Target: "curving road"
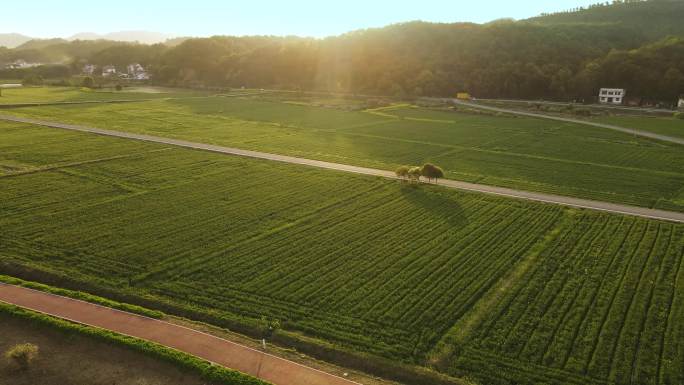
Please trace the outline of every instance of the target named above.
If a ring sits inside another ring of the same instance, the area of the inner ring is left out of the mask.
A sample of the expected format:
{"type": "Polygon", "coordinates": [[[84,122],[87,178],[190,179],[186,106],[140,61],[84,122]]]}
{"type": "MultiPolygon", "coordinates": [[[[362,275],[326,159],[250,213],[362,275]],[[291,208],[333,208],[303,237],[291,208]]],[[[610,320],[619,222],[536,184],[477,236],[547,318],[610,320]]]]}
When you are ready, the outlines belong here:
{"type": "Polygon", "coordinates": [[[633,129],[607,124],[592,122],[584,120],[552,116],[548,115],[494,107],[470,102],[466,102],[456,99],[449,99],[455,104],[467,107],[523,116],[580,124],[604,128],[629,134],[658,140],[668,142],[684,145],[684,139],[654,133],[646,131],[633,129]]]}
{"type": "MultiPolygon", "coordinates": [[[[181,140],[162,137],[139,134],[54,122],[44,121],[28,118],[0,115],[0,120],[30,124],[96,134],[165,144],[220,153],[275,161],[374,176],[396,179],[396,175],[390,171],[349,165],[269,153],[181,140]]],[[[541,202],[610,212],[620,214],[684,223],[684,213],[661,210],[564,196],[485,185],[445,179],[441,179],[436,183],[445,187],[541,202]]]]}
{"type": "Polygon", "coordinates": [[[78,300],[14,285],[0,283],[0,301],[77,323],[102,328],[126,335],[150,341],[188,353],[212,362],[262,379],[277,385],[362,385],[356,382],[265,353],[206,333],[160,320],[146,317],[78,300]]]}

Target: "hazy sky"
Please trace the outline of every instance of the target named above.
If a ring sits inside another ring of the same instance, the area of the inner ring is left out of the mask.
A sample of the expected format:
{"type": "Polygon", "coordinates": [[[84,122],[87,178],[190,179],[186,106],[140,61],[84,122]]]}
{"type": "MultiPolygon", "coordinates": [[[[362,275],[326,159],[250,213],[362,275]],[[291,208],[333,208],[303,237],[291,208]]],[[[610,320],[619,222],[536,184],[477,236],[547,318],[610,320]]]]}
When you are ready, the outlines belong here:
{"type": "Polygon", "coordinates": [[[525,0],[509,1],[477,0],[344,0],[331,1],[317,0],[252,1],[206,0],[170,0],[164,1],[132,0],[101,1],[93,0],[10,0],[2,2],[3,14],[0,32],[16,32],[35,37],[66,37],[79,32],[91,32],[102,33],[126,30],[145,30],[170,34],[176,36],[204,36],[224,34],[237,35],[257,34],[288,35],[323,37],[362,28],[377,27],[399,22],[417,20],[440,22],[467,21],[481,23],[504,17],[523,18],[534,16],[542,12],[556,11],[592,4],[598,1],[568,0],[542,1],[525,0]]]}

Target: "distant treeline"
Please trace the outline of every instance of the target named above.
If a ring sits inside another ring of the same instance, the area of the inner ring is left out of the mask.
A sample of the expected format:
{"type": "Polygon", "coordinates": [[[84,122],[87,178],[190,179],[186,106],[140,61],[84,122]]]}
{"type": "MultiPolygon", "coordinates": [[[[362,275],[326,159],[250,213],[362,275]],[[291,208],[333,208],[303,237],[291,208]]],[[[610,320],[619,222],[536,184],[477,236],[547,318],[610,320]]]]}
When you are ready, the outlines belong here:
{"type": "Polygon", "coordinates": [[[595,98],[600,87],[626,88],[629,96],[651,100],[673,102],[684,90],[684,9],[683,1],[655,0],[645,2],[630,2],[547,16],[520,22],[504,20],[483,25],[471,24],[437,24],[416,22],[394,25],[379,29],[363,30],[321,40],[292,37],[216,37],[187,40],[175,46],[126,44],[103,41],[46,44],[28,43],[14,50],[0,49],[0,62],[18,59],[40,62],[63,60],[68,71],[76,75],[85,63],[124,66],[135,61],[147,66],[156,83],[174,85],[302,89],[400,96],[448,96],[465,90],[477,97],[511,98],[584,99],[595,98]]]}

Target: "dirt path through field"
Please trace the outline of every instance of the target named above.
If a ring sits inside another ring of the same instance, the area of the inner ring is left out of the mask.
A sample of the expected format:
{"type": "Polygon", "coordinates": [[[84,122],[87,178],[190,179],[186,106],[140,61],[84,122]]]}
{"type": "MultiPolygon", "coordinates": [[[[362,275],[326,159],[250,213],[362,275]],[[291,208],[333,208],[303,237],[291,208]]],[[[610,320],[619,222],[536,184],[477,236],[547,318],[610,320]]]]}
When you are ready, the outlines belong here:
{"type": "MultiPolygon", "coordinates": [[[[0,115],[0,120],[30,124],[116,137],[159,143],[226,154],[276,161],[347,172],[396,179],[394,172],[390,171],[349,165],[282,155],[207,144],[141,134],[101,129],[97,128],[4,115],[0,115]]],[[[684,213],[591,200],[492,186],[445,179],[437,181],[437,184],[445,187],[541,202],[610,212],[622,214],[684,223],[684,213]]]]}
{"type": "Polygon", "coordinates": [[[158,343],[196,356],[232,369],[238,370],[278,385],[360,385],[355,382],[290,361],[205,333],[163,321],[117,310],[86,302],[17,286],[0,283],[0,301],[71,321],[108,330],[158,343]]]}

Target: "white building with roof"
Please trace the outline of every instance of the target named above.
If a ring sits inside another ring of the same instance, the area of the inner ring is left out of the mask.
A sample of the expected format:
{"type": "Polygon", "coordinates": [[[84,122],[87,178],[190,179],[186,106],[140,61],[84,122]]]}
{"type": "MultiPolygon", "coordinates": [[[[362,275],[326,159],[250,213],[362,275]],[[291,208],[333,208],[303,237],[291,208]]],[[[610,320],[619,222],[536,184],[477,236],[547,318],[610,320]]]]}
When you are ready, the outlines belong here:
{"type": "Polygon", "coordinates": [[[601,88],[599,94],[599,103],[604,104],[613,104],[618,105],[622,104],[626,95],[625,89],[613,88],[601,88]]]}
{"type": "Polygon", "coordinates": [[[93,64],[87,64],[85,65],[84,66],[82,72],[85,74],[89,75],[93,75],[96,69],[96,66],[93,64]]]}
{"type": "Polygon", "coordinates": [[[147,80],[149,79],[149,75],[143,66],[138,63],[132,63],[127,66],[127,70],[129,77],[129,78],[137,80],[147,80]]]}
{"type": "Polygon", "coordinates": [[[105,77],[116,75],[117,71],[116,72],[116,67],[112,65],[108,65],[103,67],[102,68],[102,76],[105,77]]]}
{"type": "Polygon", "coordinates": [[[25,61],[25,60],[20,59],[18,60],[17,60],[12,63],[6,64],[5,68],[10,69],[20,69],[37,67],[42,65],[42,63],[30,63],[25,61]]]}

